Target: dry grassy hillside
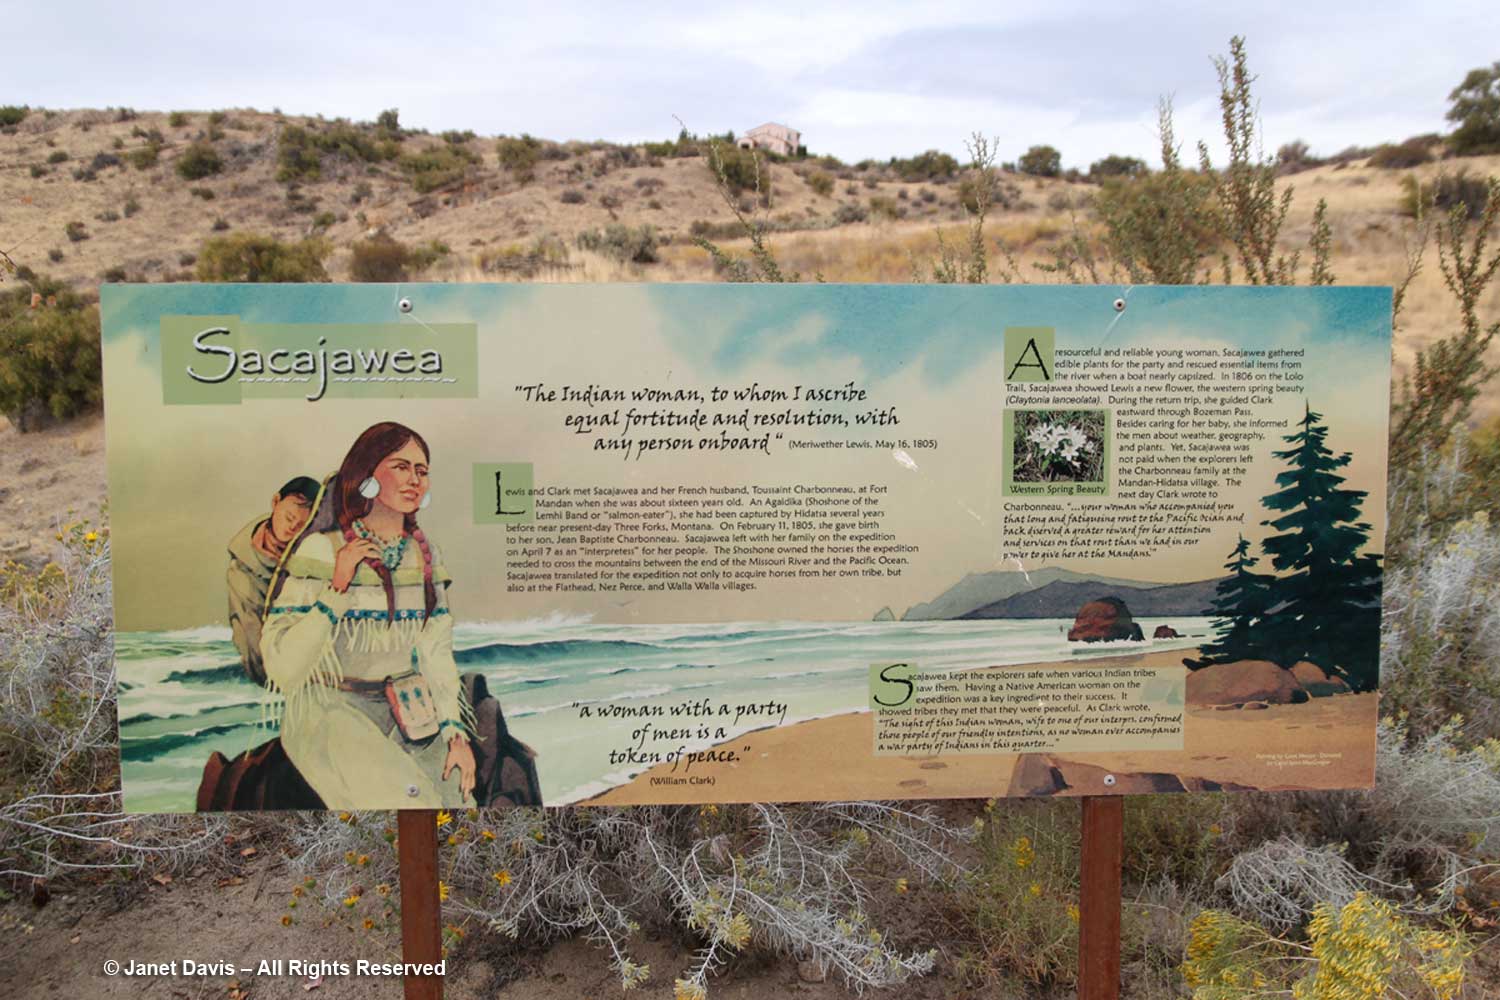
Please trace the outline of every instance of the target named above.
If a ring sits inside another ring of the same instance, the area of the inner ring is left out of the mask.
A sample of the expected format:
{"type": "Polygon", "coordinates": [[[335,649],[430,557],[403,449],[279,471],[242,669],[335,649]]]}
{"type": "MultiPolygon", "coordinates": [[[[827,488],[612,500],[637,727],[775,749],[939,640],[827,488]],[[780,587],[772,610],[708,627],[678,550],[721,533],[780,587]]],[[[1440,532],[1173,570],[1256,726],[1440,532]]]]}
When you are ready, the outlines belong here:
{"type": "MultiPolygon", "coordinates": [[[[457,145],[477,159],[460,178],[423,195],[400,159],[369,163],[325,155],[318,180],[278,181],[278,138],[290,126],[326,134],[335,123],[252,111],[165,114],[83,110],[33,113],[0,136],[0,235],[16,261],[86,288],[105,280],[189,280],[205,239],[222,233],[257,232],[288,240],[321,234],[336,248],[326,265],[333,280],[348,280],[351,244],[381,231],[409,245],[438,243],[449,250],[419,276],[424,280],[666,281],[715,280],[712,262],[690,239],[703,232],[736,251],[734,218],[704,157],[655,157],[640,148],[597,143],[546,143],[529,182],[499,164],[494,139],[405,134],[398,147],[403,158],[457,145]],[[579,248],[577,234],[614,223],[653,226],[663,243],[653,264],[633,264],[579,248]],[[222,161],[221,173],[189,181],[176,168],[196,142],[210,145],[222,161]],[[132,163],[156,144],[155,163],[132,163]]],[[[772,245],[787,268],[831,281],[906,281],[929,272],[940,229],[957,238],[966,218],[953,181],[903,182],[890,169],[837,167],[811,161],[769,165],[769,207],[745,192],[735,198],[774,228],[772,245]],[[808,177],[821,172],[833,183],[825,195],[816,192],[808,177]]],[[[1399,214],[1402,171],[1353,162],[1306,171],[1283,179],[1297,188],[1289,223],[1291,244],[1305,245],[1315,201],[1326,197],[1334,236],[1334,269],[1339,283],[1394,284],[1402,278],[1410,221],[1399,214]]],[[[1077,225],[1090,232],[1089,184],[1006,174],[1009,204],[992,212],[988,234],[1014,252],[1022,281],[1050,280],[1036,268],[1077,225]]],[[[1398,366],[1418,347],[1453,331],[1456,314],[1430,246],[1423,271],[1412,285],[1397,350],[1398,366]]],[[[1472,174],[1500,173],[1500,156],[1462,160],[1472,174]]],[[[1500,402],[1492,392],[1479,402],[1478,417],[1500,414],[1500,402]]],[[[1426,179],[1450,163],[1422,166],[1413,172],[1426,179]]],[[[1491,318],[1500,313],[1494,294],[1486,305],[1491,318]]]]}

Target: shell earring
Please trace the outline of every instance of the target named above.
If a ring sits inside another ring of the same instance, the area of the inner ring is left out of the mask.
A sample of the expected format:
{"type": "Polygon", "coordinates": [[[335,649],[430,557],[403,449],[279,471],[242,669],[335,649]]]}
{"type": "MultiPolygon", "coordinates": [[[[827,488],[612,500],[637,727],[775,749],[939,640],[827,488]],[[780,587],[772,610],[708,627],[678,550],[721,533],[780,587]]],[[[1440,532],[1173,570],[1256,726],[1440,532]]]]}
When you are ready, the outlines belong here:
{"type": "Polygon", "coordinates": [[[419,504],[419,509],[425,509],[429,506],[432,496],[430,490],[423,494],[423,496],[419,504]]]}
{"type": "Polygon", "coordinates": [[[361,496],[366,499],[371,500],[375,499],[380,493],[380,483],[373,477],[367,477],[359,484],[358,491],[361,496]]]}

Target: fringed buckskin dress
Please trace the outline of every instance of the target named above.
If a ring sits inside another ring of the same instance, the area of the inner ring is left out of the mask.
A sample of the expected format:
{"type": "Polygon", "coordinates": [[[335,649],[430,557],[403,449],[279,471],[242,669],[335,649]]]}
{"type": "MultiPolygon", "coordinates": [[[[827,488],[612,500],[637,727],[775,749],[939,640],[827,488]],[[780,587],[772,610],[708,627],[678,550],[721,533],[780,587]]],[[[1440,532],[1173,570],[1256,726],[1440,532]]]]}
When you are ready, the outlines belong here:
{"type": "Polygon", "coordinates": [[[475,728],[452,653],[453,624],[445,593],[450,580],[434,547],[426,557],[418,544],[406,545],[401,562],[391,571],[395,612],[389,609],[386,590],[374,569],[361,563],[344,594],[331,587],[336,552],[345,544],[339,531],[309,535],[286,563],[287,578],[267,612],[261,643],[267,679],[269,716],[280,721],[281,740],[287,756],[330,809],[397,809],[465,806],[457,767],[444,780],[442,772],[450,738],[459,733],[470,739],[475,728]],[[437,734],[418,741],[406,740],[397,724],[381,682],[416,672],[429,682],[440,726],[437,734]],[[429,619],[425,608],[424,575],[430,569],[438,601],[429,619]]]}

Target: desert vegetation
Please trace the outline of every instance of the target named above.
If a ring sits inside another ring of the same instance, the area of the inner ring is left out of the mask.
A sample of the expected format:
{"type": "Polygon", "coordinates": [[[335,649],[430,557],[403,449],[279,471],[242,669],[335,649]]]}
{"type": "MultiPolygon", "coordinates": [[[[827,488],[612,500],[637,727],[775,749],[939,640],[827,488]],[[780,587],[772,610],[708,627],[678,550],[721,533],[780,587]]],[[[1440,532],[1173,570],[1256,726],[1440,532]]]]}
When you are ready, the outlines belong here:
{"type": "MultiPolygon", "coordinates": [[[[1500,620],[1492,582],[1500,572],[1500,437],[1494,357],[1500,130],[1493,107],[1500,65],[1472,72],[1450,95],[1453,134],[1316,157],[1304,142],[1261,155],[1247,55],[1238,39],[1218,67],[1227,161],[1181,155],[1169,103],[1159,108],[1160,165],[1112,155],[1070,175],[1057,148],[1036,144],[1007,170],[983,134],[969,140],[966,162],[939,151],[848,166],[826,156],[781,160],[734,148],[731,135],[622,146],[501,136],[492,149],[468,132],[429,136],[403,128],[394,110],[372,123],[293,121],[277,114],[68,112],[0,106],[0,129],[19,163],[0,183],[29,192],[30,210],[8,214],[0,305],[0,410],[22,431],[98,405],[99,332],[93,285],[103,275],[212,281],[689,279],[1312,284],[1384,282],[1394,286],[1400,371],[1392,414],[1390,514],[1380,652],[1383,700],[1374,791],[1134,798],[1127,806],[1126,992],[1198,998],[1483,997],[1500,982],[1494,958],[1500,887],[1500,620]],[[88,227],[114,205],[124,217],[88,227]]],[[[670,978],[680,1000],[711,996],[717,973],[757,951],[799,961],[858,990],[936,973],[954,991],[1069,991],[1077,961],[1076,805],[992,800],[931,807],[880,803],[439,814],[448,948],[586,935],[628,989],[670,978]],[[643,929],[673,934],[693,957],[668,971],[634,957],[643,929]]],[[[236,820],[120,816],[106,526],[60,516],[51,558],[0,563],[0,893],[42,899],[54,885],[118,884],[215,860],[247,829],[279,845],[300,869],[280,923],[335,917],[364,934],[388,931],[400,915],[390,816],[354,814],[236,820]]],[[[1085,413],[1055,413],[1017,432],[1041,475],[1076,475],[1102,434],[1085,413]]],[[[1230,567],[1255,572],[1241,550],[1230,567]]]]}

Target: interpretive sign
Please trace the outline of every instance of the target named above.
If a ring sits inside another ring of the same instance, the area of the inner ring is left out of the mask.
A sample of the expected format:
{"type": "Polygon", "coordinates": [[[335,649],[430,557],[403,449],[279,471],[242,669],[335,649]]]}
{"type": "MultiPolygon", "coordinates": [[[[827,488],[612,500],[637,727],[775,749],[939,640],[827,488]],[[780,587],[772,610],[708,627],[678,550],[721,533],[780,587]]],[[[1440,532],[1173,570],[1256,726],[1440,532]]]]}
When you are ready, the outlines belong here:
{"type": "Polygon", "coordinates": [[[103,288],[106,420],[124,800],[129,811],[665,803],[1362,787],[1373,782],[1391,337],[1389,288],[609,285],[177,286],[103,288]]]}

